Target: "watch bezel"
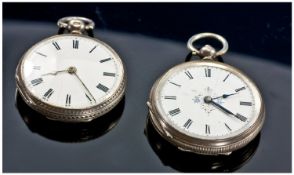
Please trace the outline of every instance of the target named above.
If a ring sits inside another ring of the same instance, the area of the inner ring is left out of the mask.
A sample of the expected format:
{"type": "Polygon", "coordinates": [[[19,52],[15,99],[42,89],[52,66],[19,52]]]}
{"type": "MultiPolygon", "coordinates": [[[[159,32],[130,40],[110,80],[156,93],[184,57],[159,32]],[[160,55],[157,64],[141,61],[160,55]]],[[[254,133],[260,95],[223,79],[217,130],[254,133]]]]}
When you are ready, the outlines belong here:
{"type": "Polygon", "coordinates": [[[125,90],[127,76],[126,78],[125,67],[120,57],[109,45],[102,41],[98,39],[84,35],[76,34],[61,34],[59,35],[54,35],[50,37],[44,39],[38,42],[25,52],[18,64],[16,71],[16,76],[15,74],[16,80],[17,88],[25,101],[30,107],[39,112],[48,118],[54,120],[69,122],[87,122],[99,117],[105,114],[115,107],[123,97],[125,90]],[[118,83],[117,87],[114,87],[114,91],[110,93],[105,96],[103,101],[93,106],[88,107],[79,109],[75,108],[76,109],[71,109],[53,105],[44,102],[30,92],[30,90],[26,87],[23,76],[24,62],[25,59],[28,55],[33,50],[42,43],[55,38],[62,37],[67,37],[65,36],[76,37],[80,37],[88,39],[93,40],[97,42],[105,47],[113,54],[117,64],[122,68],[122,77],[118,83]]]}
{"type": "Polygon", "coordinates": [[[187,62],[177,65],[173,67],[167,71],[160,77],[157,80],[154,84],[151,90],[149,98],[149,102],[150,114],[152,123],[161,136],[170,142],[178,147],[183,150],[194,152],[202,154],[225,154],[241,148],[254,139],[261,129],[264,121],[265,116],[265,112],[264,105],[260,92],[254,82],[245,74],[240,70],[230,65],[212,60],[195,60],[193,61],[187,62]],[[227,70],[231,72],[243,80],[249,86],[252,91],[253,95],[255,99],[256,107],[258,106],[257,113],[257,118],[255,122],[247,129],[243,132],[235,136],[224,139],[218,139],[212,140],[193,137],[185,134],[179,131],[169,124],[160,113],[160,110],[157,104],[157,99],[161,97],[159,97],[159,93],[167,79],[175,72],[194,66],[209,66],[221,68],[227,70]]]}

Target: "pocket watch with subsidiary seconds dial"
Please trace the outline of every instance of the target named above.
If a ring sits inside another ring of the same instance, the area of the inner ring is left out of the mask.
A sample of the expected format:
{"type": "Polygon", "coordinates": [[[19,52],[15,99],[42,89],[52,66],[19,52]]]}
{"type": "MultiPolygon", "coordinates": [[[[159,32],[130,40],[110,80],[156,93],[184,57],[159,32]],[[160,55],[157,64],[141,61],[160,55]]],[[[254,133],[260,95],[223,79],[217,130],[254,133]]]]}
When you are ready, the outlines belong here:
{"type": "Polygon", "coordinates": [[[16,75],[17,88],[25,102],[32,108],[50,119],[68,122],[87,122],[103,115],[115,107],[122,98],[125,90],[126,78],[124,67],[120,58],[116,52],[109,46],[103,42],[93,37],[94,22],[89,19],[81,17],[66,17],[58,20],[59,34],[45,39],[32,46],[24,55],[17,66],[16,75]]]}
{"type": "Polygon", "coordinates": [[[238,69],[227,64],[217,61],[228,49],[227,41],[221,36],[213,33],[201,33],[191,37],[188,42],[188,48],[192,51],[191,54],[200,57],[200,60],[195,60],[180,64],[170,69],[157,80],[152,88],[148,103],[151,122],[159,134],[165,139],[183,151],[188,151],[200,154],[211,155],[223,154],[227,155],[234,151],[243,147],[255,138],[262,128],[265,116],[264,104],[260,93],[253,81],[238,69]],[[213,38],[218,40],[223,44],[223,48],[216,52],[212,46],[206,45],[199,50],[193,46],[193,42],[203,38],[213,38]]]}

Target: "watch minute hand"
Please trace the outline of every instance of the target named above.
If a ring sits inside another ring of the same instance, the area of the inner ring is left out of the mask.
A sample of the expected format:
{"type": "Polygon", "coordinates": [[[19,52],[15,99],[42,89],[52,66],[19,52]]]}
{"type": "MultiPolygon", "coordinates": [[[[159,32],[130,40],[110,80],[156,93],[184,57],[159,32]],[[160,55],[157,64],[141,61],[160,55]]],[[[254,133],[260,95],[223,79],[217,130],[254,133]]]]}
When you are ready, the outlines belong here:
{"type": "Polygon", "coordinates": [[[235,114],[230,111],[217,103],[213,101],[211,101],[211,103],[219,108],[223,111],[227,113],[235,116],[235,114]]]}
{"type": "Polygon", "coordinates": [[[228,114],[232,115],[240,120],[244,122],[248,119],[247,118],[237,113],[237,114],[232,113],[232,112],[219,104],[213,101],[213,100],[210,96],[206,96],[204,99],[204,102],[208,104],[210,104],[210,103],[217,107],[219,109],[228,114]]]}
{"type": "Polygon", "coordinates": [[[77,74],[78,73],[74,72],[73,73],[78,79],[86,90],[95,102],[96,104],[96,101],[93,95],[92,94],[83,82],[77,74]]]}

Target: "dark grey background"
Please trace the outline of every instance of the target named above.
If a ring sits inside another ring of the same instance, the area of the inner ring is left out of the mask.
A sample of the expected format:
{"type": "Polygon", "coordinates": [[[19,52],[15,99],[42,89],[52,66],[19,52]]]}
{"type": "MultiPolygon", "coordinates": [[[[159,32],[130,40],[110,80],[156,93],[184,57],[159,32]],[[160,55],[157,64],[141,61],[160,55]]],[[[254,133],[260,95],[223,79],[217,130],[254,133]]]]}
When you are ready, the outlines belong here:
{"type": "MultiPolygon", "coordinates": [[[[105,12],[105,8],[108,15],[102,19],[98,19],[99,15],[93,18],[98,25],[99,30],[95,32],[95,36],[112,46],[119,54],[125,63],[128,76],[128,84],[125,98],[121,113],[118,117],[112,117],[116,121],[116,126],[106,133],[102,133],[103,126],[94,124],[90,126],[68,126],[38,120],[38,114],[34,113],[24,106],[18,111],[15,105],[15,81],[14,76],[16,66],[23,53],[35,43],[44,38],[56,34],[57,28],[54,23],[26,21],[29,18],[40,21],[55,21],[64,15],[75,15],[71,9],[80,5],[72,5],[40,4],[36,5],[12,4],[4,4],[3,43],[3,172],[162,172],[185,171],[212,171],[265,172],[291,172],[291,166],[291,38],[291,3],[270,5],[262,4],[243,5],[193,4],[190,10],[191,4],[171,5],[148,5],[140,4],[137,8],[142,11],[133,12],[137,6],[130,4],[108,4],[98,12],[105,12]],[[187,51],[185,42],[193,33],[210,31],[222,34],[229,42],[231,49],[224,57],[225,62],[239,68],[248,74],[257,84],[261,90],[266,104],[266,120],[259,139],[251,146],[231,158],[222,158],[200,157],[193,155],[180,154],[171,149],[159,152],[156,148],[157,139],[150,139],[153,134],[149,133],[149,140],[144,133],[148,110],[146,104],[147,98],[151,87],[155,80],[169,68],[184,61],[187,51]],[[164,16],[173,14],[177,16],[169,23],[162,23],[164,16]],[[217,25],[201,20],[203,15],[210,16],[212,20],[218,21],[217,25]],[[192,18],[186,18],[191,14],[201,22],[188,27],[192,18]],[[223,9],[222,14],[214,10],[204,13],[209,7],[216,9],[223,9]],[[220,165],[219,169],[211,169],[212,165],[220,165]],[[105,26],[101,29],[101,20],[105,22],[105,26]],[[228,162],[236,162],[232,168],[228,162]],[[141,18],[143,14],[141,22],[132,20],[141,18]],[[147,17],[157,15],[159,19],[147,17]],[[226,162],[218,162],[227,159],[231,159],[226,162]],[[166,25],[174,25],[166,29],[166,25]],[[237,54],[231,51],[243,52],[237,54]]],[[[90,14],[85,9],[93,4],[83,4],[80,9],[84,9],[77,15],[90,14]]],[[[100,3],[93,7],[103,7],[100,3]]]]}
{"type": "Polygon", "coordinates": [[[205,31],[217,33],[225,36],[230,39],[230,50],[260,57],[273,60],[287,65],[291,64],[291,46],[291,2],[287,3],[4,3],[3,8],[3,15],[5,19],[37,21],[44,22],[51,22],[55,23],[60,17],[67,16],[84,16],[93,19],[100,30],[106,31],[110,30],[121,31],[138,35],[144,35],[183,42],[186,42],[191,35],[205,31]]]}

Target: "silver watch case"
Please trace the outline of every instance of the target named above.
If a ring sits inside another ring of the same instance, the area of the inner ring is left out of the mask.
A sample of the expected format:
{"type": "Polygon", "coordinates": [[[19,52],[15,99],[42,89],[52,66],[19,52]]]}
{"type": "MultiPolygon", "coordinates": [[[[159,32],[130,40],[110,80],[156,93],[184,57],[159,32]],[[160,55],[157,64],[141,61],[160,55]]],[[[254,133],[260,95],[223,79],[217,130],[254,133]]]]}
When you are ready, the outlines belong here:
{"type": "Polygon", "coordinates": [[[254,82],[238,69],[227,64],[212,60],[198,60],[194,61],[190,61],[176,66],[170,69],[159,78],[154,84],[152,88],[150,94],[148,104],[151,122],[159,134],[165,139],[183,151],[193,152],[198,154],[211,155],[216,155],[221,154],[228,155],[232,152],[243,147],[255,138],[260,131],[263,125],[265,117],[265,109],[263,101],[260,93],[257,87],[254,82]],[[230,71],[244,80],[252,90],[254,95],[255,100],[259,103],[260,108],[255,110],[258,110],[258,117],[254,124],[252,125],[246,130],[238,135],[224,139],[208,140],[192,137],[184,134],[176,129],[172,126],[162,117],[156,104],[156,99],[159,99],[158,91],[162,88],[163,84],[168,77],[175,72],[194,66],[200,66],[198,65],[212,66],[221,68],[230,71]]]}
{"type": "Polygon", "coordinates": [[[42,114],[49,119],[61,121],[66,122],[88,122],[101,116],[105,114],[115,107],[121,100],[123,96],[125,91],[126,83],[127,79],[125,71],[125,67],[120,57],[110,46],[103,42],[95,38],[84,35],[76,34],[64,34],[60,35],[55,35],[40,41],[33,46],[24,54],[20,60],[16,69],[16,76],[15,74],[16,80],[17,90],[19,91],[21,96],[28,105],[35,110],[42,114]],[[44,42],[55,37],[63,36],[65,35],[72,36],[76,36],[88,38],[94,40],[104,46],[112,52],[115,57],[114,57],[121,66],[123,70],[122,76],[122,80],[119,84],[118,88],[113,92],[107,95],[104,101],[92,107],[87,108],[83,109],[69,109],[55,106],[45,103],[37,98],[32,94],[30,92],[26,87],[22,76],[23,66],[23,61],[26,57],[28,53],[36,47],[39,43],[44,42]]]}

